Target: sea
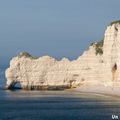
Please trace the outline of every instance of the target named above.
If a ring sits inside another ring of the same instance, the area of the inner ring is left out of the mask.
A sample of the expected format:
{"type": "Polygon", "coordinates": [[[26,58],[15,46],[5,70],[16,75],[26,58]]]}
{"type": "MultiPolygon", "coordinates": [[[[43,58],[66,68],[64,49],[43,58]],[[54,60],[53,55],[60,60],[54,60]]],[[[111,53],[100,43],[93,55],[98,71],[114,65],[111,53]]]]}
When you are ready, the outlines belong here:
{"type": "Polygon", "coordinates": [[[14,90],[4,90],[4,88],[6,81],[4,73],[6,67],[2,67],[4,68],[0,68],[0,120],[105,120],[120,119],[120,97],[111,95],[92,93],[86,93],[73,90],[53,91],[26,91],[18,89],[14,90]]]}

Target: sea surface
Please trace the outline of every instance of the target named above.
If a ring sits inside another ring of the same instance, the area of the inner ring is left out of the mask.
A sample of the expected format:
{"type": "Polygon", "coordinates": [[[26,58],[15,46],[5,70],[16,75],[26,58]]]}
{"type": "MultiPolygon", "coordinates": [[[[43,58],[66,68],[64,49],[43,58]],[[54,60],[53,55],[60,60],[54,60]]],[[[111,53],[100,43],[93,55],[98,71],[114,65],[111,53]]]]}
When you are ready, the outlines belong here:
{"type": "Polygon", "coordinates": [[[120,99],[118,96],[114,96],[102,94],[92,93],[83,93],[72,90],[60,91],[30,91],[16,90],[12,91],[6,90],[3,89],[5,85],[6,79],[5,81],[4,73],[5,67],[2,69],[0,69],[0,120],[112,120],[112,115],[116,115],[116,116],[120,117],[120,99]]]}

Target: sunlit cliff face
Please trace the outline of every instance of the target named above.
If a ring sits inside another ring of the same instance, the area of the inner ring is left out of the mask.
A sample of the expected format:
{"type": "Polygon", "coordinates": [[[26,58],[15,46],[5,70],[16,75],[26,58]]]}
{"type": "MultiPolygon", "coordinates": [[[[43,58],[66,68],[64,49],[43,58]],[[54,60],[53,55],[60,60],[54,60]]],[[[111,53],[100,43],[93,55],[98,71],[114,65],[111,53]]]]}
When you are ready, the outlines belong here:
{"type": "Polygon", "coordinates": [[[20,55],[12,59],[10,63],[10,67],[6,70],[6,77],[7,79],[6,88],[10,89],[14,88],[14,87],[16,83],[20,83],[22,88],[25,89],[38,89],[36,90],[45,89],[65,89],[75,87],[79,87],[83,85],[88,86],[100,85],[107,86],[116,87],[116,86],[120,87],[120,34],[120,24],[118,23],[113,23],[107,27],[103,40],[97,43],[93,43],[89,48],[89,49],[84,52],[78,59],[71,61],[65,58],[60,61],[58,61],[53,58],[49,56],[45,56],[38,58],[33,57],[29,54],[25,52],[20,54],[20,55]]]}

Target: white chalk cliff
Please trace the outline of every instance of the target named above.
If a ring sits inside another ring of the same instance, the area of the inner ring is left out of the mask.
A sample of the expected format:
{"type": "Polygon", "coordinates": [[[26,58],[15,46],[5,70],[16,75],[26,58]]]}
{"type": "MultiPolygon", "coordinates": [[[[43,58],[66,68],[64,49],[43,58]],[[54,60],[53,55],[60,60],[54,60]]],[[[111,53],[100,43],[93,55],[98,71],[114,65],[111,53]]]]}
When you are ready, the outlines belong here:
{"type": "Polygon", "coordinates": [[[31,89],[29,90],[36,89],[61,89],[81,86],[84,85],[99,85],[115,87],[119,87],[120,85],[120,24],[119,22],[115,22],[110,25],[107,28],[105,32],[104,38],[101,42],[91,44],[91,45],[88,50],[85,51],[78,59],[71,61],[70,62],[67,58],[63,58],[60,62],[55,59],[49,56],[45,56],[38,58],[34,58],[30,55],[27,53],[21,53],[16,57],[13,58],[10,62],[10,66],[6,71],[6,77],[7,81],[6,84],[6,88],[10,89],[14,88],[14,87],[16,83],[20,83],[22,89],[31,89]]]}

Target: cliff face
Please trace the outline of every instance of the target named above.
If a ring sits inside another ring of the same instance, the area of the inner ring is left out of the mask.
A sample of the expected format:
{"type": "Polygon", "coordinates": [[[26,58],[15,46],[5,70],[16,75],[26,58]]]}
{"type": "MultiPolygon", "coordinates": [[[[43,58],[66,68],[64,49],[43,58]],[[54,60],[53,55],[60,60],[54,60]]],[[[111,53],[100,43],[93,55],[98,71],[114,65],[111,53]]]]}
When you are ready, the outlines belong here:
{"type": "MultiPolygon", "coordinates": [[[[107,27],[107,29],[105,33],[105,37],[103,49],[104,51],[103,58],[104,56],[104,61],[106,68],[107,73],[108,73],[108,77],[112,83],[112,84],[116,86],[116,85],[119,86],[120,82],[119,84],[120,80],[120,23],[117,23],[113,24],[107,27]]],[[[107,79],[107,75],[106,76],[106,81],[107,79]]]]}
{"type": "Polygon", "coordinates": [[[34,58],[27,53],[22,53],[18,56],[12,59],[10,63],[10,67],[6,70],[6,77],[7,79],[6,88],[10,89],[14,88],[14,87],[16,83],[20,83],[22,88],[25,89],[55,89],[68,88],[75,87],[83,85],[96,85],[115,86],[119,86],[120,72],[120,24],[116,23],[108,26],[106,31],[105,32],[104,41],[103,41],[97,43],[93,43],[89,48],[89,49],[84,52],[82,56],[80,56],[77,60],[71,61],[67,60],[69,59],[64,58],[60,61],[58,61],[53,58],[48,56],[44,56],[39,58],[34,58]]]}

